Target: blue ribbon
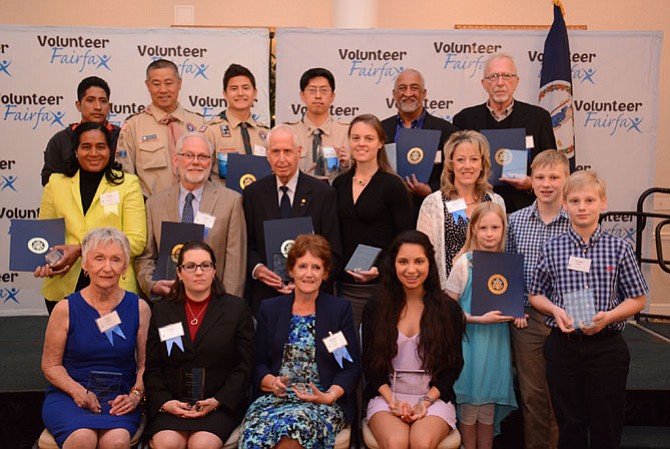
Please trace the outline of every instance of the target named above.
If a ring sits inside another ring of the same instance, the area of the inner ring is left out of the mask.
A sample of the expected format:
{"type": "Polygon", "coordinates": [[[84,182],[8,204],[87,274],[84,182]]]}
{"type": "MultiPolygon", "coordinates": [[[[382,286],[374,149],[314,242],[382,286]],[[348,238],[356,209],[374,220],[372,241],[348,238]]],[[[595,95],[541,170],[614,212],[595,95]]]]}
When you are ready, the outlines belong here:
{"type": "Polygon", "coordinates": [[[463,221],[467,222],[468,220],[464,210],[458,210],[453,212],[452,213],[452,217],[453,215],[454,222],[458,222],[458,219],[459,217],[463,219],[463,221]]]}
{"type": "Polygon", "coordinates": [[[125,340],[127,338],[126,337],[123,332],[119,325],[117,325],[112,328],[104,332],[108,339],[111,345],[114,346],[113,338],[113,334],[116,334],[125,340]]]}
{"type": "Polygon", "coordinates": [[[343,346],[333,351],[333,354],[340,368],[343,368],[343,359],[345,359],[353,363],[353,361],[348,351],[345,346],[343,346]]]}
{"type": "Polygon", "coordinates": [[[184,351],[183,345],[182,341],[181,336],[178,336],[173,338],[166,340],[167,350],[168,356],[170,356],[173,345],[175,345],[180,348],[183,353],[184,351]]]}

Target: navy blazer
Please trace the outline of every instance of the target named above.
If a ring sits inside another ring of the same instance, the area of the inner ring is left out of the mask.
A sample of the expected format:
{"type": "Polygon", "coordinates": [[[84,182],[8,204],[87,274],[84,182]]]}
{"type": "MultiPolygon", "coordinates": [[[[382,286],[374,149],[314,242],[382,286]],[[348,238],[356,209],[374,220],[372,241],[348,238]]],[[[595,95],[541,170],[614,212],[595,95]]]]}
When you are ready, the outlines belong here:
{"type": "MultiPolygon", "coordinates": [[[[329,279],[335,279],[342,265],[342,250],[337,213],[337,202],[335,190],[326,182],[317,179],[300,171],[293,203],[289,217],[311,217],[314,231],[328,240],[333,254],[333,266],[329,279]]],[[[248,252],[247,263],[249,279],[254,267],[259,263],[269,265],[265,258],[265,243],[263,221],[281,218],[279,207],[276,176],[272,174],[261,179],[247,187],[243,193],[243,204],[247,226],[248,252]]],[[[247,284],[250,288],[248,295],[255,316],[262,300],[276,296],[278,292],[257,280],[251,278],[247,284]]],[[[332,292],[332,281],[321,287],[332,292]]]]}
{"type": "MultiPolygon", "coordinates": [[[[361,373],[359,344],[353,322],[351,305],[349,301],[321,292],[316,301],[316,322],[315,337],[317,369],[322,387],[326,390],[335,384],[345,389],[345,394],[336,402],[343,408],[348,423],[354,418],[356,399],[355,390],[361,373]],[[336,333],[342,331],[348,343],[347,348],[354,363],[343,360],[343,368],[340,368],[332,354],[328,352],[322,340],[327,337],[329,332],[336,333]]],[[[268,374],[278,375],[281,366],[285,344],[288,339],[294,296],[290,294],[266,300],[261,304],[256,329],[256,365],[253,382],[256,395],[264,394],[260,391],[261,380],[268,374]]]]}

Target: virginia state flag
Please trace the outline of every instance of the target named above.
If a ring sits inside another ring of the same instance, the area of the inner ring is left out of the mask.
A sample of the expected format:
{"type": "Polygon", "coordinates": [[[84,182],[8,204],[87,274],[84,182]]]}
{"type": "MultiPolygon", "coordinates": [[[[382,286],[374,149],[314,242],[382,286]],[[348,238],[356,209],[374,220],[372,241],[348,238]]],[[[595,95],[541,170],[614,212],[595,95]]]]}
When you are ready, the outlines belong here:
{"type": "Polygon", "coordinates": [[[569,159],[571,171],[575,168],[574,112],[573,105],[573,94],[569,46],[567,30],[562,11],[562,3],[558,0],[554,0],[554,20],[545,41],[540,83],[539,104],[551,114],[553,127],[559,151],[564,152],[569,159]]]}

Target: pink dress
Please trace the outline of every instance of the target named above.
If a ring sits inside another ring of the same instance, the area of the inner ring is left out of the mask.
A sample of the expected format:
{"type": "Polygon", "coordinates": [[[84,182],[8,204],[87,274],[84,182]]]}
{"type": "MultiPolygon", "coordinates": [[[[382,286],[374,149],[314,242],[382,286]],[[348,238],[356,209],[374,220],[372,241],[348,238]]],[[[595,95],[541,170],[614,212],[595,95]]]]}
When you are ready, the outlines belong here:
{"type": "MultiPolygon", "coordinates": [[[[397,341],[398,349],[398,353],[392,362],[394,370],[413,371],[421,370],[421,361],[418,354],[418,333],[412,337],[407,337],[398,330],[398,337],[397,341]]],[[[436,416],[441,418],[453,429],[456,425],[456,413],[454,405],[450,402],[446,403],[439,398],[434,404],[429,407],[426,416],[436,416]]],[[[388,405],[382,396],[378,396],[369,401],[367,409],[367,417],[368,421],[375,413],[382,411],[390,412],[388,405]]],[[[420,391],[425,392],[421,394],[397,394],[398,398],[413,404],[417,403],[423,395],[430,388],[429,384],[430,376],[426,375],[414,377],[415,381],[419,377],[423,377],[425,384],[421,386],[420,391]]],[[[394,373],[390,373],[389,385],[391,385],[391,379],[394,373]]]]}

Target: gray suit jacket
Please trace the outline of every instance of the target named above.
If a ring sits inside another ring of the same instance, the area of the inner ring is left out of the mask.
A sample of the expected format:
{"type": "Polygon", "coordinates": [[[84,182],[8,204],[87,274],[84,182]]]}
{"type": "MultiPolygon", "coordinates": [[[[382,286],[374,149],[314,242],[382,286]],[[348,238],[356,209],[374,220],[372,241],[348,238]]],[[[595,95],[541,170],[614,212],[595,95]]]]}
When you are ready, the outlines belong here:
{"type": "MultiPolygon", "coordinates": [[[[216,217],[213,228],[208,231],[205,241],[214,249],[216,260],[217,276],[222,282],[227,293],[242,297],[244,293],[244,285],[246,272],[247,236],[241,195],[212,181],[207,181],[204,188],[199,211],[216,217]]],[[[147,225],[147,242],[143,254],[135,259],[134,265],[140,287],[147,296],[151,296],[151,288],[154,283],[152,279],[159,252],[159,243],[161,239],[161,223],[165,221],[180,222],[178,207],[179,185],[175,185],[150,197],[146,203],[147,225]]]]}

